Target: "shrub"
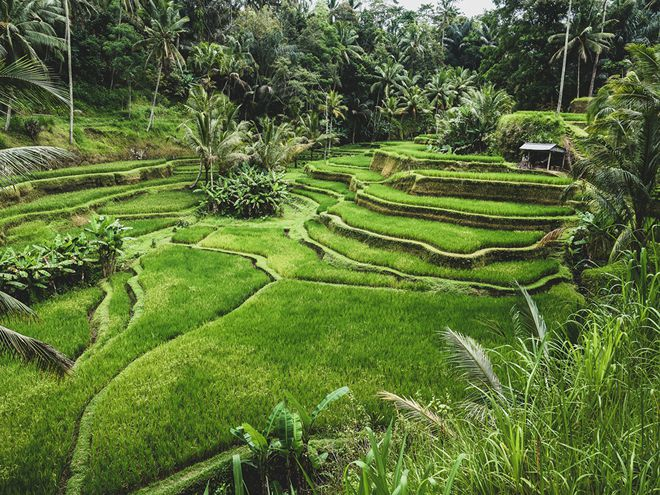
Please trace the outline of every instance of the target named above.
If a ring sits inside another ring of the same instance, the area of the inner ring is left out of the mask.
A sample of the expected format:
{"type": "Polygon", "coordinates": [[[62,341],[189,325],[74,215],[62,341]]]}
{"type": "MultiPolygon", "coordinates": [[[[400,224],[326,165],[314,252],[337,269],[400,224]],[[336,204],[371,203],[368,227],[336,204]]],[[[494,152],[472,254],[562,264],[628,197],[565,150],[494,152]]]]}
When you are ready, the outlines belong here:
{"type": "Polygon", "coordinates": [[[25,121],[24,125],[25,131],[28,136],[33,141],[35,141],[42,130],[40,123],[36,118],[30,118],[25,121]]]}
{"type": "Polygon", "coordinates": [[[520,156],[519,147],[526,142],[544,142],[561,144],[568,129],[562,117],[553,113],[537,112],[517,112],[513,114],[502,116],[493,137],[495,150],[509,160],[517,160],[520,156]]]}
{"type": "Polygon", "coordinates": [[[289,196],[288,187],[284,180],[284,174],[280,172],[263,170],[253,167],[245,166],[232,172],[226,177],[220,177],[218,183],[203,186],[198,190],[204,195],[199,207],[200,212],[215,214],[234,216],[242,218],[253,218],[271,216],[279,213],[283,205],[289,196]]]}
{"type": "Polygon", "coordinates": [[[570,106],[570,112],[575,113],[585,113],[590,102],[592,98],[590,97],[583,97],[579,98],[576,98],[571,101],[570,106]]]}
{"type": "Polygon", "coordinates": [[[126,228],[119,223],[102,216],[97,219],[93,219],[86,231],[76,235],[57,236],[51,243],[40,245],[32,245],[19,252],[11,248],[4,251],[0,257],[0,290],[26,302],[43,298],[84,282],[94,280],[100,272],[106,277],[114,271],[126,228]]]}

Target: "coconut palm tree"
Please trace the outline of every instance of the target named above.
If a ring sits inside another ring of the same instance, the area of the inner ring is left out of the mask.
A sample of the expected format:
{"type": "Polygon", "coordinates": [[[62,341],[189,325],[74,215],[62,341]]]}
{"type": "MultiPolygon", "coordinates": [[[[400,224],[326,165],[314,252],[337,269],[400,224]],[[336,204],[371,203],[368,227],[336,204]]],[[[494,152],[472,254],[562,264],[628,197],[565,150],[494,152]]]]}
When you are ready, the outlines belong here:
{"type": "Polygon", "coordinates": [[[191,187],[195,188],[204,172],[206,182],[212,185],[215,165],[217,163],[221,174],[226,173],[237,162],[247,160],[248,156],[241,152],[247,137],[248,131],[247,122],[238,122],[238,107],[232,104],[226,96],[207,91],[203,86],[197,85],[192,91],[185,107],[192,120],[181,125],[184,132],[183,142],[194,152],[198,155],[200,162],[199,172],[191,187]]]}
{"type": "Polygon", "coordinates": [[[426,41],[427,33],[419,24],[414,23],[407,28],[399,40],[398,45],[404,63],[408,64],[408,67],[412,70],[416,61],[422,58],[426,52],[426,41]]]}
{"type": "Polygon", "coordinates": [[[392,129],[398,127],[401,132],[401,125],[399,121],[399,118],[404,112],[401,100],[397,95],[390,95],[390,91],[387,87],[382,103],[376,107],[379,113],[385,117],[391,127],[388,130],[388,140],[392,140],[392,129]]]}
{"type": "Polygon", "coordinates": [[[403,65],[391,58],[386,62],[387,63],[376,66],[374,75],[375,81],[371,86],[370,91],[373,93],[377,92],[376,103],[380,103],[381,99],[381,95],[385,94],[388,90],[398,84],[405,75],[405,70],[403,65]]]}
{"type": "Polygon", "coordinates": [[[182,17],[178,7],[173,0],[160,0],[160,3],[150,2],[150,14],[151,18],[149,26],[145,26],[145,38],[140,44],[148,49],[147,63],[154,62],[157,66],[157,78],[150,113],[147,131],[150,131],[153,125],[155,116],[155,108],[161,79],[164,68],[172,64],[181,70],[185,62],[178,48],[180,35],[185,31],[185,26],[189,21],[188,17],[182,17]]]}
{"type": "Polygon", "coordinates": [[[326,136],[328,136],[325,154],[325,158],[326,160],[332,145],[333,126],[335,119],[345,120],[345,112],[347,112],[348,108],[343,102],[343,96],[334,90],[330,90],[326,95],[325,102],[321,105],[320,110],[325,114],[326,136]]]}
{"type": "Polygon", "coordinates": [[[361,60],[365,50],[357,43],[358,37],[358,32],[347,23],[342,22],[337,24],[337,30],[339,41],[340,65],[348,65],[357,60],[361,60]]]}
{"type": "Polygon", "coordinates": [[[609,47],[609,41],[615,36],[611,33],[607,33],[603,31],[598,32],[593,30],[593,17],[591,9],[585,11],[581,11],[577,13],[572,21],[567,26],[572,27],[574,33],[571,38],[570,29],[567,28],[566,33],[558,33],[551,36],[548,41],[553,43],[563,39],[565,44],[558,50],[554,54],[550,61],[555,61],[571,52],[575,54],[577,60],[576,91],[576,97],[580,97],[581,75],[581,64],[585,62],[593,55],[601,53],[609,47]]]}
{"type": "MultiPolygon", "coordinates": [[[[22,58],[26,58],[38,62],[45,71],[46,67],[43,59],[49,52],[57,55],[66,48],[63,39],[59,38],[54,26],[64,20],[62,16],[59,4],[54,0],[0,0],[0,25],[2,29],[0,33],[0,56],[7,64],[22,58]]],[[[12,110],[8,105],[6,114],[5,131],[9,128],[12,110]]]]}
{"type": "MultiPolygon", "coordinates": [[[[8,353],[29,362],[34,362],[42,368],[60,373],[67,373],[73,365],[72,361],[65,355],[50,345],[28,336],[19,333],[0,325],[0,353],[8,353]]],[[[35,318],[35,314],[30,308],[6,293],[0,291],[0,314],[4,316],[35,318]]]]}
{"type": "Polygon", "coordinates": [[[581,159],[576,163],[574,172],[577,178],[586,183],[599,210],[607,212],[621,225],[619,238],[615,246],[615,253],[635,238],[640,246],[646,245],[648,224],[652,222],[651,207],[658,183],[660,159],[660,46],[629,45],[628,49],[632,60],[632,67],[625,77],[613,77],[600,90],[588,108],[588,113],[590,120],[589,137],[585,143],[581,159]]]}
{"type": "Polygon", "coordinates": [[[259,128],[254,130],[255,141],[250,148],[250,157],[253,162],[265,169],[270,170],[280,170],[293,161],[301,153],[307,149],[312,145],[305,139],[297,135],[293,126],[286,122],[278,124],[275,120],[269,117],[265,117],[259,120],[259,128]]]}
{"type": "MultiPolygon", "coordinates": [[[[458,95],[458,92],[453,83],[451,76],[451,72],[446,70],[440,70],[435,72],[425,87],[425,94],[429,100],[433,108],[435,116],[435,120],[437,123],[441,112],[445,111],[453,105],[458,95]]],[[[438,133],[437,124],[436,126],[436,134],[438,133]]]]}
{"type": "Polygon", "coordinates": [[[456,6],[456,0],[439,0],[437,7],[437,15],[441,31],[441,47],[444,57],[445,53],[446,30],[454,23],[459,16],[460,12],[456,6]]]}

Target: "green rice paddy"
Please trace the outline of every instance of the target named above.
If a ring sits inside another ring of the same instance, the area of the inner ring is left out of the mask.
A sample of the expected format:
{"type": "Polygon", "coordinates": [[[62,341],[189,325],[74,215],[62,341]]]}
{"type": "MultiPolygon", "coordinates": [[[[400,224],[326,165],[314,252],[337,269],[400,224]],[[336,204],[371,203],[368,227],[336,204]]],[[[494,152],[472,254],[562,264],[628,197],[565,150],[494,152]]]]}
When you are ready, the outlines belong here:
{"type": "MultiPolygon", "coordinates": [[[[6,321],[1,324],[48,342],[77,361],[72,375],[61,379],[8,356],[0,356],[0,439],[0,476],[0,494],[80,494],[129,493],[234,446],[229,428],[245,421],[263,427],[267,411],[288,391],[308,406],[333,388],[348,384],[353,398],[338,405],[319,424],[321,435],[329,436],[350,421],[368,421],[376,428],[389,424],[393,410],[378,399],[375,392],[386,388],[426,401],[449,394],[459,398],[464,392],[450,376],[435,334],[448,325],[489,345],[503,343],[505,337],[491,329],[510,320],[510,308],[520,300],[511,289],[514,281],[536,288],[535,297],[550,324],[572,312],[581,302],[557,256],[486,263],[469,270],[433,264],[403,249],[376,247],[333,231],[318,221],[323,210],[371,233],[423,242],[452,253],[471,253],[487,247],[513,248],[535,244],[546,232],[506,231],[375,213],[354,203],[347,184],[291,171],[286,177],[299,185],[281,216],[256,220],[193,216],[198,196],[185,187],[194,178],[195,166],[180,166],[171,178],[34,197],[0,209],[3,246],[16,248],[80,230],[93,213],[111,214],[132,228],[120,271],[104,282],[64,293],[34,305],[39,321],[6,321]]],[[[570,208],[485,200],[413,196],[380,184],[370,184],[365,192],[389,201],[510,217],[568,215],[570,208]]],[[[363,182],[381,182],[385,178],[368,168],[371,159],[359,145],[344,149],[328,163],[314,161],[309,168],[350,175],[363,182]]],[[[136,163],[90,165],[87,171],[130,170],[136,163]]],[[[516,179],[516,174],[479,174],[491,180],[516,179]]],[[[61,176],[83,173],[84,166],[61,172],[61,176]]],[[[411,143],[387,143],[404,151],[411,143]]]]}
{"type": "Polygon", "coordinates": [[[409,194],[403,191],[380,184],[372,184],[365,188],[365,193],[378,198],[397,203],[446,209],[487,215],[515,217],[536,217],[569,215],[573,212],[570,207],[559,206],[484,200],[478,200],[455,197],[422,196],[409,194]]]}

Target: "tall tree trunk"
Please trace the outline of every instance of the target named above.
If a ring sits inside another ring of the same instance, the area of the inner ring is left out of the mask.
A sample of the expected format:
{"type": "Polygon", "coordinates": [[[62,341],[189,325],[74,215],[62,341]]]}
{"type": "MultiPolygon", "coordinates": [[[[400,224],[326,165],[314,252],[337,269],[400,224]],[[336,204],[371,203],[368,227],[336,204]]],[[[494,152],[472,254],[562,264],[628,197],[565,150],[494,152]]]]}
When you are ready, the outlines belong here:
{"type": "Polygon", "coordinates": [[[7,106],[6,113],[6,117],[5,121],[4,130],[6,133],[9,129],[11,120],[12,110],[11,106],[7,106]]]}
{"type": "Polygon", "coordinates": [[[153,126],[154,120],[155,107],[158,94],[159,86],[162,74],[162,61],[158,67],[158,72],[156,84],[153,98],[151,107],[150,116],[147,128],[147,132],[149,132],[153,126]]]}
{"type": "Polygon", "coordinates": [[[71,37],[71,24],[69,4],[69,0],[63,0],[65,15],[65,38],[67,50],[68,79],[69,107],[69,144],[73,145],[74,139],[73,140],[74,125],[74,110],[73,87],[72,60],[71,37]]]}
{"type": "Polygon", "coordinates": [[[129,79],[128,86],[128,117],[129,121],[131,119],[132,109],[132,83],[129,79]]]}
{"type": "Polygon", "coordinates": [[[576,98],[580,98],[580,76],[581,60],[580,56],[578,56],[577,65],[577,79],[576,88],[577,86],[576,94],[576,98]]]}
{"type": "MultiPolygon", "coordinates": [[[[595,87],[595,83],[599,61],[601,52],[600,51],[596,53],[594,61],[591,78],[588,96],[592,98],[595,87]]],[[[604,33],[604,26],[606,18],[606,14],[607,0],[603,1],[602,15],[601,30],[601,34],[604,33]]]]}
{"type": "Polygon", "coordinates": [[[566,28],[565,37],[563,58],[561,75],[559,95],[557,107],[557,113],[560,113],[561,111],[563,96],[565,78],[567,61],[568,47],[568,43],[570,27],[570,20],[572,8],[572,0],[569,0],[569,6],[567,16],[566,28]]]}

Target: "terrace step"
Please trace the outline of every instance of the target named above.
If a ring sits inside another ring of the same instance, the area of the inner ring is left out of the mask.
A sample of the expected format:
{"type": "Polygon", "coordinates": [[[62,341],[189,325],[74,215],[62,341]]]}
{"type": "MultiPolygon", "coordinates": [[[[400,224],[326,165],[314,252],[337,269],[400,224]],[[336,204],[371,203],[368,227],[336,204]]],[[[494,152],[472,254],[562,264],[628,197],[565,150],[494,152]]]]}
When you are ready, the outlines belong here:
{"type": "Polygon", "coordinates": [[[411,173],[390,180],[389,184],[393,187],[414,195],[447,196],[452,196],[465,198],[519,202],[527,202],[539,204],[558,205],[563,203],[564,185],[546,184],[531,182],[520,182],[474,178],[443,176],[427,176],[416,173],[411,173]]]}
{"type": "Polygon", "coordinates": [[[527,260],[546,255],[550,252],[550,247],[540,242],[524,247],[496,247],[484,248],[468,254],[454,253],[441,250],[424,242],[379,234],[365,229],[354,227],[348,224],[339,216],[325,212],[322,212],[319,218],[329,229],[342,235],[360,240],[365,243],[374,246],[401,250],[415,255],[429,262],[442,266],[447,266],[457,268],[470,268],[484,265],[491,262],[500,261],[527,260]]]}
{"type": "MultiPolygon", "coordinates": [[[[346,244],[339,239],[348,239],[338,234],[334,233],[318,221],[310,220],[305,225],[308,239],[325,252],[327,256],[354,264],[362,271],[373,271],[393,275],[397,278],[420,282],[423,287],[435,287],[440,288],[450,286],[467,287],[492,294],[505,294],[514,291],[516,277],[511,275],[507,281],[507,272],[511,273],[512,266],[506,264],[500,265],[489,272],[476,273],[471,269],[466,270],[442,268],[428,263],[412,254],[371,246],[359,246],[363,242],[353,239],[346,244]],[[494,274],[500,267],[502,271],[501,281],[494,274]],[[369,255],[370,251],[374,256],[369,255]]],[[[536,275],[519,281],[524,287],[536,287],[542,281],[557,277],[564,280],[570,274],[556,262],[549,271],[547,267],[534,267],[536,275]]]]}
{"type": "Polygon", "coordinates": [[[448,222],[475,227],[502,230],[553,230],[563,225],[575,218],[570,216],[550,217],[521,217],[488,215],[436,207],[395,202],[376,197],[364,191],[358,191],[355,198],[357,204],[379,213],[448,222]]]}
{"type": "Polygon", "coordinates": [[[365,168],[344,166],[342,165],[335,165],[328,163],[321,164],[312,162],[306,165],[305,171],[312,177],[316,179],[342,182],[348,185],[351,190],[355,191],[362,183],[377,182],[381,182],[385,179],[378,173],[365,168]]]}
{"type": "Polygon", "coordinates": [[[167,162],[149,166],[143,166],[121,171],[84,174],[74,174],[33,180],[20,183],[14,186],[6,186],[0,190],[0,204],[7,205],[28,199],[42,193],[51,194],[76,191],[84,189],[133,184],[154,179],[165,178],[173,176],[174,166],[171,162],[167,162]]]}

